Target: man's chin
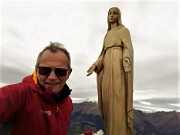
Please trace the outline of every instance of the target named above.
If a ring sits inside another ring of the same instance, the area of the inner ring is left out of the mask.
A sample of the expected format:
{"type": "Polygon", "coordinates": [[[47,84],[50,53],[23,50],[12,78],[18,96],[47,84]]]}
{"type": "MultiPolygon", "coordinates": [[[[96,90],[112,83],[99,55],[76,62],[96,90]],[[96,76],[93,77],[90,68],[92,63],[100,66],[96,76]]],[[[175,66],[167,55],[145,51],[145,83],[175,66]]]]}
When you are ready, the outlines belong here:
{"type": "Polygon", "coordinates": [[[59,90],[60,92],[62,88],[60,87],[51,87],[52,94],[53,93],[57,93],[55,94],[59,93],[59,90]]]}
{"type": "Polygon", "coordinates": [[[47,85],[46,83],[46,88],[50,88],[53,94],[54,93],[58,93],[62,88],[61,86],[57,84],[58,85],[47,85]]]}
{"type": "Polygon", "coordinates": [[[59,89],[53,89],[52,87],[51,91],[52,89],[52,93],[56,93],[56,94],[61,90],[59,89]]]}

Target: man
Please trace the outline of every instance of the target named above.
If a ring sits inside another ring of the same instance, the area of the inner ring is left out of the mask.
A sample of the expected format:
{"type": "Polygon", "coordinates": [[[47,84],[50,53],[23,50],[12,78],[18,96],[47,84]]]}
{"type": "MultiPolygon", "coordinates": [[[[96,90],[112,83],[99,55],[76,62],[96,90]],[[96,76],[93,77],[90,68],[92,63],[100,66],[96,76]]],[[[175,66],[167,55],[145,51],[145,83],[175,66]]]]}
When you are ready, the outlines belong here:
{"type": "Polygon", "coordinates": [[[32,75],[25,77],[21,83],[14,84],[2,87],[0,90],[0,135],[7,134],[14,135],[67,135],[68,130],[70,123],[70,118],[73,107],[72,105],[72,101],[69,95],[71,91],[67,85],[66,82],[70,75],[72,70],[71,67],[71,61],[69,52],[64,48],[62,44],[56,42],[54,43],[51,42],[50,45],[40,52],[36,62],[35,71],[32,75]]]}

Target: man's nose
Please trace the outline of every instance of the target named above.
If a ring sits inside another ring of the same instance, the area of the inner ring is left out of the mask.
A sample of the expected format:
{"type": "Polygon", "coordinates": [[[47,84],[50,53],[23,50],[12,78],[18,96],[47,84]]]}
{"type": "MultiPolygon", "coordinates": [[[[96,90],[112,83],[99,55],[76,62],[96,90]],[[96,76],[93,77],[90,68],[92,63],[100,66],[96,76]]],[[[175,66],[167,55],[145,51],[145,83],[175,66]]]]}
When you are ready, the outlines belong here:
{"type": "Polygon", "coordinates": [[[57,77],[54,70],[51,70],[51,72],[48,77],[50,79],[56,79],[57,77]]]}

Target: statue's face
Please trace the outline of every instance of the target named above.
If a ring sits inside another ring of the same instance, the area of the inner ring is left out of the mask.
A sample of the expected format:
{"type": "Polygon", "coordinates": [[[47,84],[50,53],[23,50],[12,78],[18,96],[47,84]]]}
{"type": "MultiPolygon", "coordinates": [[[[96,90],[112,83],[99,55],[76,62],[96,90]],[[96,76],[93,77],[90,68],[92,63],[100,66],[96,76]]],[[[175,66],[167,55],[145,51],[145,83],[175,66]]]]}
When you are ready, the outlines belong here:
{"type": "Polygon", "coordinates": [[[113,8],[109,10],[108,15],[108,20],[110,23],[114,23],[118,22],[119,14],[117,9],[115,8],[113,8]]]}

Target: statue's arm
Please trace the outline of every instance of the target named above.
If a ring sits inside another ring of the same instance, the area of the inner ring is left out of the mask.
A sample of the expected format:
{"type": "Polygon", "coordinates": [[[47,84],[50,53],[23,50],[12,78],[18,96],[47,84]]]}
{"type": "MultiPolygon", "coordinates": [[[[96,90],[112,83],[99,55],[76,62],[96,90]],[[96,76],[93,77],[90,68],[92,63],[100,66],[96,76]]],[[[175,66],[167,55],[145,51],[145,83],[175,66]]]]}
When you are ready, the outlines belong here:
{"type": "MultiPolygon", "coordinates": [[[[103,62],[104,52],[104,48],[105,46],[103,42],[103,45],[102,50],[97,60],[95,60],[97,61],[93,63],[91,67],[87,70],[87,74],[88,72],[87,76],[91,75],[93,72],[99,73],[103,68],[103,62]]],[[[105,39],[104,37],[104,41],[105,43],[105,39]]],[[[105,36],[106,38],[106,35],[105,36]]]]}
{"type": "Polygon", "coordinates": [[[100,55],[100,56],[95,63],[93,63],[91,67],[86,71],[88,72],[87,76],[91,75],[93,72],[99,73],[102,69],[103,67],[103,55],[100,55]]]}
{"type": "Polygon", "coordinates": [[[125,27],[122,31],[122,35],[123,47],[123,65],[125,72],[127,72],[131,71],[133,63],[133,47],[132,45],[130,33],[128,29],[126,28],[125,27]]]}

